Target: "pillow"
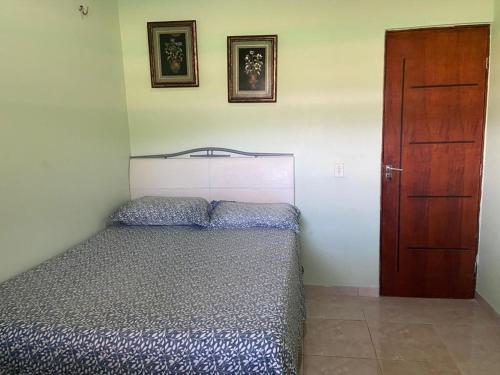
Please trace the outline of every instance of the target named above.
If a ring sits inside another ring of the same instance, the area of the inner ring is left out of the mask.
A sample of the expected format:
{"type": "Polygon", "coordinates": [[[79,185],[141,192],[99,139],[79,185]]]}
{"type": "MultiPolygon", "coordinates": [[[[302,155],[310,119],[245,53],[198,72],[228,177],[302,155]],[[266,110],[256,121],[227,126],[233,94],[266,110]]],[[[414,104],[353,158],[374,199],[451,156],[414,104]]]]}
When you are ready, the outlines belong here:
{"type": "Polygon", "coordinates": [[[289,229],[296,232],[299,232],[299,218],[300,212],[295,206],[285,203],[253,203],[226,201],[213,201],[211,214],[210,225],[211,228],[242,228],[259,227],[289,229]]]}
{"type": "Polygon", "coordinates": [[[210,205],[205,199],[201,198],[179,197],[144,197],[127,202],[110,217],[110,222],[120,223],[128,225],[195,225],[205,227],[209,226],[209,213],[210,205]]]}

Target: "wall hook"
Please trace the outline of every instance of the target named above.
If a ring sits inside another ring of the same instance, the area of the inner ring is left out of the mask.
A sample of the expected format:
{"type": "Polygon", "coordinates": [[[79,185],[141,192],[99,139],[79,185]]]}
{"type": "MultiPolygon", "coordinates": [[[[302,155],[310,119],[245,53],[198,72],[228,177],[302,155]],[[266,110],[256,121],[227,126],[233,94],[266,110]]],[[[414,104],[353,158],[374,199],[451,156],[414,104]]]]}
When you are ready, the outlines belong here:
{"type": "Polygon", "coordinates": [[[82,5],[80,5],[78,9],[83,16],[86,16],[87,15],[89,10],[89,6],[86,7],[86,8],[82,5]]]}

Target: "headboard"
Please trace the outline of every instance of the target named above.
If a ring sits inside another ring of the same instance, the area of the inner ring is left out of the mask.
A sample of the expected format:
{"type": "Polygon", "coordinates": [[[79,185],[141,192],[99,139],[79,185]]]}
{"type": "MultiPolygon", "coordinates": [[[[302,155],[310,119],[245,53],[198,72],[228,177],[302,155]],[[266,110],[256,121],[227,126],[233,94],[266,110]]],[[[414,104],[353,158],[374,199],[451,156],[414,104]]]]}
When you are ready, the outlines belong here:
{"type": "Polygon", "coordinates": [[[208,200],[233,200],[250,202],[273,203],[294,203],[294,154],[272,153],[253,153],[215,147],[207,147],[188,150],[171,154],[133,156],[130,160],[130,191],[132,200],[143,196],[193,196],[202,197],[208,200]]]}

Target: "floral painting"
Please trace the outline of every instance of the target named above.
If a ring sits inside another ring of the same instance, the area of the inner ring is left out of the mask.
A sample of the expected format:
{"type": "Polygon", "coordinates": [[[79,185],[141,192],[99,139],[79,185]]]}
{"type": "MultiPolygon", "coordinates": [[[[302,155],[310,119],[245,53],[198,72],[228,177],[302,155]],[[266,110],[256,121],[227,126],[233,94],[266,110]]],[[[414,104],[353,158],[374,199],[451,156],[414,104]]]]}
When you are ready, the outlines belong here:
{"type": "Polygon", "coordinates": [[[265,89],[265,85],[266,71],[264,64],[266,55],[265,48],[239,48],[239,66],[241,70],[239,76],[239,88],[242,90],[251,90],[260,91],[265,89]]]}
{"type": "Polygon", "coordinates": [[[148,22],[148,35],[150,59],[151,81],[152,87],[169,87],[198,86],[198,73],[197,56],[196,33],[196,21],[171,21],[167,22],[148,22]]]}
{"type": "Polygon", "coordinates": [[[163,50],[159,52],[165,55],[161,59],[162,67],[161,65],[163,75],[183,75],[187,74],[186,51],[186,34],[162,34],[160,37],[160,45],[163,50]]]}
{"type": "Polygon", "coordinates": [[[232,36],[228,37],[228,102],[276,102],[276,79],[277,47],[277,35],[264,35],[262,36],[232,36]]]}

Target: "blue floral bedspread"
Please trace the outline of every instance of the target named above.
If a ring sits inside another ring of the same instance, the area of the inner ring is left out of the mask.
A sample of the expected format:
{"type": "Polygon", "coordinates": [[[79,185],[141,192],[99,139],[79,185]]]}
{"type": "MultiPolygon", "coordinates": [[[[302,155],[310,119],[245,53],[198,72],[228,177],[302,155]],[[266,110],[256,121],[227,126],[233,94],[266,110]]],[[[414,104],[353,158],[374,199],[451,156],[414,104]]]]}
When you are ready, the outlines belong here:
{"type": "Polygon", "coordinates": [[[302,334],[302,321],[304,317],[302,274],[297,235],[290,230],[257,228],[251,229],[200,229],[185,227],[110,227],[57,257],[0,285],[0,374],[296,374],[297,360],[302,334]]]}

